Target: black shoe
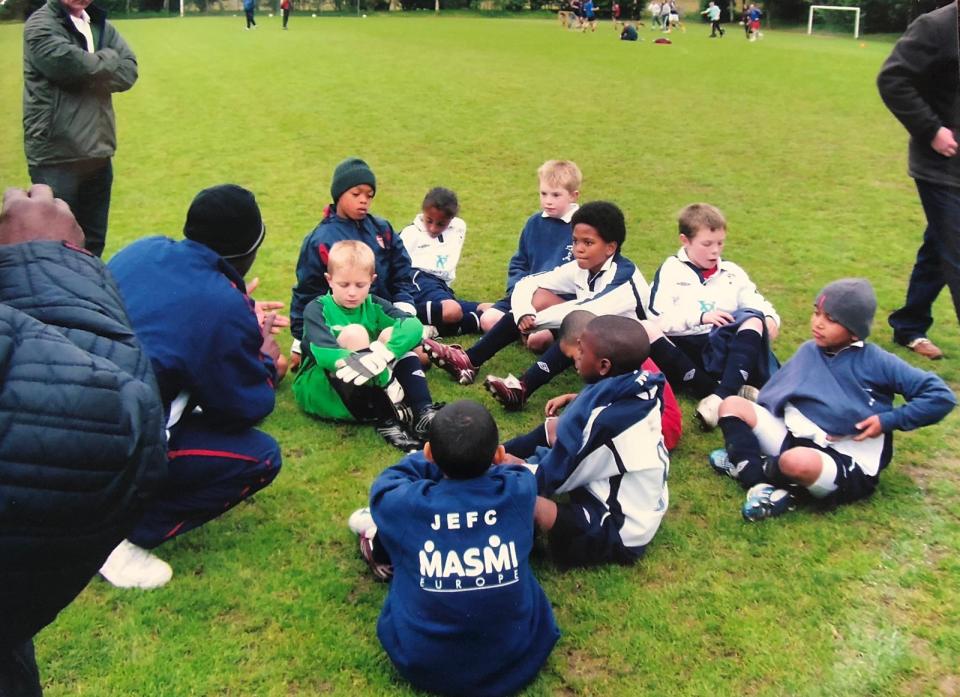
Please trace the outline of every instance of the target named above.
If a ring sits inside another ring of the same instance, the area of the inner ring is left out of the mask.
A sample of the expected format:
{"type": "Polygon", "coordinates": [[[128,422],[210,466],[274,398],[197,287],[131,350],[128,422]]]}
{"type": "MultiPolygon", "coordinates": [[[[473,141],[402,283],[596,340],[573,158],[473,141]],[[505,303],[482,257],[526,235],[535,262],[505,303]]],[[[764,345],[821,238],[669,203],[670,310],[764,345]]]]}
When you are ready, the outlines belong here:
{"type": "Polygon", "coordinates": [[[413,425],[412,432],[414,436],[422,441],[426,441],[430,425],[436,414],[445,405],[443,402],[430,404],[423,408],[419,413],[413,425]]]}
{"type": "Polygon", "coordinates": [[[387,419],[378,423],[375,428],[379,435],[389,444],[406,453],[416,452],[422,448],[421,441],[407,433],[399,422],[394,419],[387,419]]]}

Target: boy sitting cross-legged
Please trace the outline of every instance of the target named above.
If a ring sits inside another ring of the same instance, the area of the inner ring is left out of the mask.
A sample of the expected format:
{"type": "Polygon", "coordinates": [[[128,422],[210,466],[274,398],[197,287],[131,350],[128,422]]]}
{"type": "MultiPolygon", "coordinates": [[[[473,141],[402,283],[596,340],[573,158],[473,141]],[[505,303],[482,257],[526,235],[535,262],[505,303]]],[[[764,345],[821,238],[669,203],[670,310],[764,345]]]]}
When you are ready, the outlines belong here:
{"type": "Polygon", "coordinates": [[[770,375],[772,356],[768,345],[779,333],[780,319],[773,306],[757,290],[756,286],[741,267],[721,257],[727,233],[725,219],[720,210],[709,204],[698,203],[686,206],[678,216],[681,247],[677,254],[666,259],[656,273],[650,296],[650,316],[679,351],[674,353],[682,360],[662,361],[658,353],[660,347],[652,336],[654,358],[662,367],[675,390],[692,392],[700,400],[696,413],[705,429],[717,426],[717,410],[722,399],[741,392],[754,395],[770,375]]]}
{"type": "Polygon", "coordinates": [[[531,455],[528,442],[508,441],[504,448],[513,456],[524,457],[536,476],[539,494],[535,514],[537,527],[548,532],[552,556],[562,567],[614,562],[628,565],[640,558],[656,532],[668,506],[669,457],[661,432],[661,407],[665,382],[663,376],[640,370],[649,353],[649,342],[642,324],[624,317],[602,316],[591,321],[579,339],[577,369],[587,386],[557,420],[555,442],[550,449],[539,448],[531,455]],[[568,503],[557,503],[545,497],[569,493],[568,503]]]}
{"type": "Polygon", "coordinates": [[[418,689],[449,695],[511,695],[533,680],[560,636],[547,598],[532,572],[528,559],[533,543],[533,525],[537,488],[535,478],[523,467],[490,467],[504,456],[496,425],[488,411],[478,403],[465,400],[440,408],[429,429],[429,437],[422,453],[411,454],[383,472],[371,487],[370,508],[357,510],[350,518],[349,527],[360,536],[361,553],[379,578],[393,578],[377,626],[378,637],[397,670],[418,689]]]}
{"type": "Polygon", "coordinates": [[[304,312],[303,363],[292,387],[296,400],[307,413],[324,418],[375,422],[378,432],[387,442],[404,451],[420,449],[430,422],[436,411],[418,357],[411,350],[421,342],[423,327],[419,320],[397,309],[386,301],[369,293],[376,279],[374,254],[360,241],[346,240],[335,243],[329,251],[325,276],[331,291],[307,305],[304,312]],[[406,404],[413,408],[413,423],[408,426],[406,404]]]}
{"type": "MultiPolygon", "coordinates": [[[[615,204],[597,200],[580,207],[572,216],[574,260],[547,272],[528,276],[517,283],[511,298],[512,310],[472,347],[465,351],[457,345],[445,345],[432,340],[424,340],[424,347],[433,362],[444,369],[462,384],[472,383],[480,366],[519,337],[544,330],[555,331],[566,315],[574,310],[587,310],[597,315],[623,315],[637,320],[644,317],[649,288],[640,271],[620,251],[626,235],[624,215],[615,204]]],[[[490,376],[486,386],[502,404],[513,409],[521,409],[530,393],[570,365],[569,360],[554,343],[516,384],[507,384],[500,389],[503,379],[490,376]]]]}
{"type": "Polygon", "coordinates": [[[804,490],[813,498],[832,503],[847,503],[871,496],[877,485],[880,473],[892,459],[893,430],[911,430],[938,422],[956,405],[956,398],[947,385],[934,373],[921,371],[873,344],[866,343],[876,308],[876,298],[867,279],[847,278],[828,284],[817,296],[811,320],[812,340],[802,344],[792,358],[762,388],[757,405],[735,395],[724,400],[718,412],[727,450],[711,452],[711,464],[749,489],[742,513],[747,520],[756,520],[785,513],[796,505],[795,492],[804,490]],[[893,407],[895,394],[901,394],[908,403],[893,407]]]}

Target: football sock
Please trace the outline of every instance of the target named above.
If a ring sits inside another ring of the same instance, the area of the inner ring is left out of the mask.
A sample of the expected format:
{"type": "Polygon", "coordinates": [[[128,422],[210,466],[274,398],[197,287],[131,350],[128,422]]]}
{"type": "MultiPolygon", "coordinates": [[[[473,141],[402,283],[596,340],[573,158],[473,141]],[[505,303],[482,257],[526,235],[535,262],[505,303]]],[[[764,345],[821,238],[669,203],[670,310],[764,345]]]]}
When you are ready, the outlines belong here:
{"type": "Polygon", "coordinates": [[[737,473],[736,478],[744,488],[748,488],[758,483],[766,481],[763,464],[763,458],[759,442],[751,427],[738,417],[734,416],[722,416],[719,420],[718,424],[723,434],[728,457],[735,466],[737,473]]]}
{"type": "Polygon", "coordinates": [[[666,337],[661,337],[650,345],[650,356],[662,371],[675,391],[691,394],[699,399],[713,392],[716,387],[716,382],[702,369],[697,367],[693,361],[666,337]]]}
{"type": "Polygon", "coordinates": [[[405,402],[418,414],[427,406],[432,403],[427,381],[418,356],[416,354],[410,353],[397,360],[393,369],[394,376],[403,388],[405,397],[405,402]]]}
{"type": "Polygon", "coordinates": [[[547,442],[546,429],[544,424],[540,424],[529,432],[518,436],[503,443],[506,452],[521,458],[526,458],[534,454],[538,446],[548,446],[547,442]]]}
{"type": "Polygon", "coordinates": [[[416,304],[416,317],[425,325],[439,326],[442,322],[442,305],[441,301],[429,301],[416,304]]]}
{"type": "Polygon", "coordinates": [[[554,342],[534,364],[530,366],[520,378],[526,389],[526,395],[530,395],[540,387],[546,384],[557,375],[573,365],[573,360],[569,359],[561,350],[558,342],[554,342]]]}
{"type": "Polygon", "coordinates": [[[475,368],[479,367],[485,362],[494,356],[498,351],[516,341],[520,336],[520,332],[516,325],[512,312],[508,312],[475,344],[465,352],[475,368]]]}
{"type": "Polygon", "coordinates": [[[749,380],[751,370],[755,367],[763,338],[760,333],[751,329],[741,329],[730,344],[727,354],[724,370],[720,384],[714,390],[716,394],[723,398],[737,394],[738,390],[749,380]]]}

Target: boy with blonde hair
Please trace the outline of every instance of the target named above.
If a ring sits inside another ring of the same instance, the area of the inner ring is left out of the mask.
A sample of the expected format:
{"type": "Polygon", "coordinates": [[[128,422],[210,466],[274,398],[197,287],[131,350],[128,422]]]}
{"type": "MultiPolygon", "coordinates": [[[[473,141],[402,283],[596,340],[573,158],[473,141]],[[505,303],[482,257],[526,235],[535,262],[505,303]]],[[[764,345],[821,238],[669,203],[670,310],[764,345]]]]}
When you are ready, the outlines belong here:
{"type": "MultiPolygon", "coordinates": [[[[548,160],[537,170],[541,210],[529,217],[520,234],[517,251],[509,261],[506,296],[483,313],[480,324],[482,331],[487,332],[511,309],[511,296],[514,287],[519,280],[531,274],[547,271],[572,260],[572,228],[570,224],[571,217],[578,207],[577,203],[582,183],[582,173],[574,162],[566,160],[548,160]]],[[[543,332],[528,337],[528,344],[535,350],[544,350],[553,340],[543,332]]]]}
{"type": "Polygon", "coordinates": [[[717,409],[724,398],[739,393],[745,386],[760,387],[769,377],[772,368],[769,344],[779,333],[780,319],[773,306],[757,290],[756,286],[741,267],[721,257],[727,233],[725,217],[719,209],[707,203],[694,203],[682,209],[678,217],[681,248],[676,255],[667,258],[657,271],[652,287],[649,307],[651,319],[655,319],[663,332],[689,360],[660,363],[675,390],[686,389],[701,399],[696,412],[704,427],[712,430],[717,424],[717,409]]]}
{"type": "Polygon", "coordinates": [[[315,299],[304,309],[303,363],[292,388],[299,405],[308,413],[322,418],[376,423],[377,432],[390,444],[407,452],[419,449],[437,409],[431,398],[425,377],[414,349],[422,339],[423,327],[420,321],[369,292],[376,279],[374,254],[365,243],[354,240],[346,240],[333,243],[328,256],[325,277],[331,292],[315,299]],[[409,423],[410,408],[413,413],[413,421],[409,423]]]}

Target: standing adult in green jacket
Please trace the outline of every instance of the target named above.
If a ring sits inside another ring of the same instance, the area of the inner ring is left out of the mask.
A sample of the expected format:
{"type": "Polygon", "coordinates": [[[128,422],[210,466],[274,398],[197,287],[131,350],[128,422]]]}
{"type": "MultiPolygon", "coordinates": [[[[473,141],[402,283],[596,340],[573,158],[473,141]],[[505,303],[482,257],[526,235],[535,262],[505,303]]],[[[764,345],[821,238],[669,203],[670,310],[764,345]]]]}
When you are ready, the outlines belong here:
{"type": "Polygon", "coordinates": [[[105,242],[113,174],[111,160],[116,148],[116,129],[111,94],[131,89],[138,76],[136,57],[114,27],[106,21],[106,13],[88,0],[49,0],[26,21],[24,31],[24,81],[23,104],[24,143],[31,181],[51,186],[57,197],[67,202],[84,232],[86,248],[99,257],[102,253],[105,242]]]}

